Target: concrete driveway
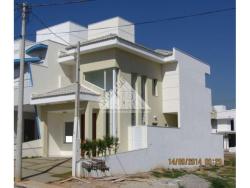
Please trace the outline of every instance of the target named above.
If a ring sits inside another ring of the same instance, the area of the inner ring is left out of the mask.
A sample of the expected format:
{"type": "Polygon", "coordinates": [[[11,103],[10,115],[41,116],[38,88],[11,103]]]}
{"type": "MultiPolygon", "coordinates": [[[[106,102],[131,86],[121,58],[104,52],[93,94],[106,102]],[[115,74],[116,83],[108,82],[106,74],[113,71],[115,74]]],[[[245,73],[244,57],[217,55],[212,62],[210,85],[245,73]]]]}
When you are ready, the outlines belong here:
{"type": "Polygon", "coordinates": [[[27,180],[31,180],[46,183],[56,181],[62,179],[64,179],[65,175],[67,175],[71,173],[71,158],[29,158],[25,159],[22,159],[22,176],[24,181],[27,180]]]}

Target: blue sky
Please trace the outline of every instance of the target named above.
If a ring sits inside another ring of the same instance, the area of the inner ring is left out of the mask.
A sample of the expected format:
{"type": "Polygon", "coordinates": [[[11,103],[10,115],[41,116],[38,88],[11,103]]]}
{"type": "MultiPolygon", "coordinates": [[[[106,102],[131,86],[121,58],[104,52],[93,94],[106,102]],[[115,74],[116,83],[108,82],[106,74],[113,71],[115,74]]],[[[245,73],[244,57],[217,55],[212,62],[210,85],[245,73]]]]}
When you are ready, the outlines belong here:
{"type": "MultiPolygon", "coordinates": [[[[229,108],[235,108],[235,69],[236,65],[235,44],[235,11],[229,11],[216,14],[190,18],[168,22],[163,22],[151,24],[140,25],[136,26],[136,42],[144,45],[150,48],[172,49],[174,47],[178,48],[187,52],[209,64],[211,68],[211,74],[207,80],[207,84],[212,90],[212,98],[213,104],[224,104],[229,108]]],[[[177,16],[187,15],[195,13],[219,9],[235,7],[235,0],[143,0],[96,0],[96,1],[80,4],[61,6],[44,7],[34,8],[33,10],[48,26],[69,20],[85,25],[112,17],[119,16],[134,22],[138,22],[177,16]]],[[[44,28],[35,18],[30,15],[27,28],[27,33],[34,33],[38,29],[44,28]]],[[[20,19],[15,20],[15,36],[20,34],[20,19]]],[[[44,1],[38,0],[30,0],[29,3],[60,2],[59,0],[44,1]]],[[[28,39],[34,40],[34,36],[27,36],[28,39]]],[[[18,16],[19,12],[14,15],[18,16]]]]}

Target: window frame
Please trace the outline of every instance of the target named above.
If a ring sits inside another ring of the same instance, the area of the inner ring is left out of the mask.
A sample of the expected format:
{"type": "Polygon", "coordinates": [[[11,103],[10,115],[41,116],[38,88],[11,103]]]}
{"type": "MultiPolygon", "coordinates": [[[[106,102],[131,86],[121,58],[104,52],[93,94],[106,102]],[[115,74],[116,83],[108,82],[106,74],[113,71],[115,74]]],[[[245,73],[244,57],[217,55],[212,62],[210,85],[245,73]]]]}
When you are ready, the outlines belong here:
{"type": "Polygon", "coordinates": [[[64,122],[64,144],[72,144],[73,142],[73,133],[74,129],[73,131],[74,127],[74,122],[70,121],[66,121],[68,122],[64,122]],[[66,127],[67,123],[72,123],[72,142],[67,142],[66,139],[66,127]]]}

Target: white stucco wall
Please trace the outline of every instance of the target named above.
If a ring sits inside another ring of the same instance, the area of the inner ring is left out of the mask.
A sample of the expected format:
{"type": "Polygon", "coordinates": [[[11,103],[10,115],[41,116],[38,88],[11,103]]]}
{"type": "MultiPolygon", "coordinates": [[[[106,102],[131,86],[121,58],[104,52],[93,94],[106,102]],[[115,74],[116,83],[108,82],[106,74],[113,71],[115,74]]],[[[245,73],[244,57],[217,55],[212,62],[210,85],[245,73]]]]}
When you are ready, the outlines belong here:
{"type": "Polygon", "coordinates": [[[70,21],[68,21],[50,27],[49,26],[50,30],[46,28],[44,29],[38,30],[36,33],[36,42],[42,42],[40,41],[50,40],[63,44],[68,45],[68,43],[71,44],[76,44],[79,40],[80,42],[88,40],[87,39],[87,34],[88,36],[87,28],[78,24],[74,23],[70,21]],[[59,36],[60,37],[57,37],[49,31],[51,30],[59,36]],[[81,30],[81,32],[71,32],[74,31],[78,31],[81,30]],[[65,40],[63,40],[59,38],[63,38],[65,40]]]}
{"type": "Polygon", "coordinates": [[[163,76],[162,91],[162,103],[163,110],[162,108],[163,113],[168,113],[179,112],[180,99],[179,94],[180,90],[179,83],[179,65],[177,62],[173,62],[173,63],[164,64],[162,67],[163,76]]]}
{"type": "Polygon", "coordinates": [[[72,144],[70,143],[66,143],[64,142],[65,128],[65,122],[73,122],[73,111],[71,112],[62,113],[62,111],[60,112],[48,112],[48,156],[51,157],[58,157],[62,156],[64,157],[68,156],[72,156],[72,144]]]}
{"type": "MultiPolygon", "coordinates": [[[[27,142],[24,142],[22,145],[22,157],[30,157],[39,156],[39,157],[43,155],[42,146],[42,140],[40,139],[31,141],[27,142]]],[[[16,143],[14,146],[14,157],[15,159],[16,151],[16,143]]]]}
{"type": "Polygon", "coordinates": [[[135,40],[135,34],[134,27],[133,23],[130,22],[122,18],[118,17],[113,17],[115,18],[112,18],[88,25],[88,40],[104,36],[111,34],[115,34],[122,38],[123,38],[129,41],[134,42],[135,40]]]}
{"type": "MultiPolygon", "coordinates": [[[[179,158],[188,158],[215,159],[215,158],[224,160],[223,141],[223,135],[216,135],[211,133],[210,115],[211,109],[211,92],[209,88],[206,88],[205,74],[210,74],[210,67],[199,60],[179,50],[174,49],[173,54],[178,63],[178,72],[171,73],[176,77],[168,84],[173,84],[173,88],[176,88],[175,95],[173,90],[172,95],[179,98],[179,104],[175,104],[175,111],[179,112],[178,118],[179,124],[179,128],[151,127],[147,127],[147,148],[117,154],[107,158],[107,163],[112,174],[133,173],[147,171],[154,168],[161,167],[170,167],[177,168],[186,166],[170,166],[168,159],[179,158]]],[[[172,89],[166,89],[167,81],[165,83],[165,92],[172,89]]]]}
{"type": "Polygon", "coordinates": [[[178,158],[194,158],[196,159],[201,158],[203,163],[206,158],[211,159],[224,159],[223,147],[223,143],[222,136],[208,133],[205,139],[200,135],[191,135],[186,134],[185,130],[180,128],[148,127],[146,125],[147,129],[147,148],[140,149],[117,154],[106,157],[106,162],[108,167],[110,167],[110,172],[112,175],[119,174],[129,174],[148,171],[159,167],[170,168],[174,168],[193,167],[198,165],[169,165],[169,159],[178,158]]]}

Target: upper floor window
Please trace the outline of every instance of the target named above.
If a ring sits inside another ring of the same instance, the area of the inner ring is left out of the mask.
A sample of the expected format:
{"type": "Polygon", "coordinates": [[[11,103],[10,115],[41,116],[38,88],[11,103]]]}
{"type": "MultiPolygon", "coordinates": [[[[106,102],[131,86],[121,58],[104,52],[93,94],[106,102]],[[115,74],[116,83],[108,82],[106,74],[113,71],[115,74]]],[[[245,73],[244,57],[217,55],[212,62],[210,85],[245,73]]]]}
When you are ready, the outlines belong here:
{"type": "Polygon", "coordinates": [[[143,76],[141,78],[141,97],[144,101],[145,100],[145,96],[146,82],[146,78],[147,77],[143,76]]]}
{"type": "Polygon", "coordinates": [[[142,76],[141,79],[141,93],[142,103],[141,118],[142,125],[145,125],[146,123],[146,118],[145,109],[145,105],[146,89],[146,78],[147,80],[146,76],[142,76]]]}
{"type": "Polygon", "coordinates": [[[154,96],[158,96],[158,80],[157,79],[153,79],[152,82],[152,95],[154,96]]]}
{"type": "Polygon", "coordinates": [[[104,70],[99,70],[90,72],[86,72],[85,75],[85,80],[97,86],[106,90],[107,91],[111,90],[113,88],[113,84],[112,69],[106,69],[104,70]]]}
{"type": "Polygon", "coordinates": [[[234,125],[234,120],[232,120],[234,119],[230,120],[231,127],[231,131],[234,131],[235,130],[234,125]]]}
{"type": "Polygon", "coordinates": [[[217,129],[217,119],[211,119],[212,130],[213,129],[217,129]]]}

